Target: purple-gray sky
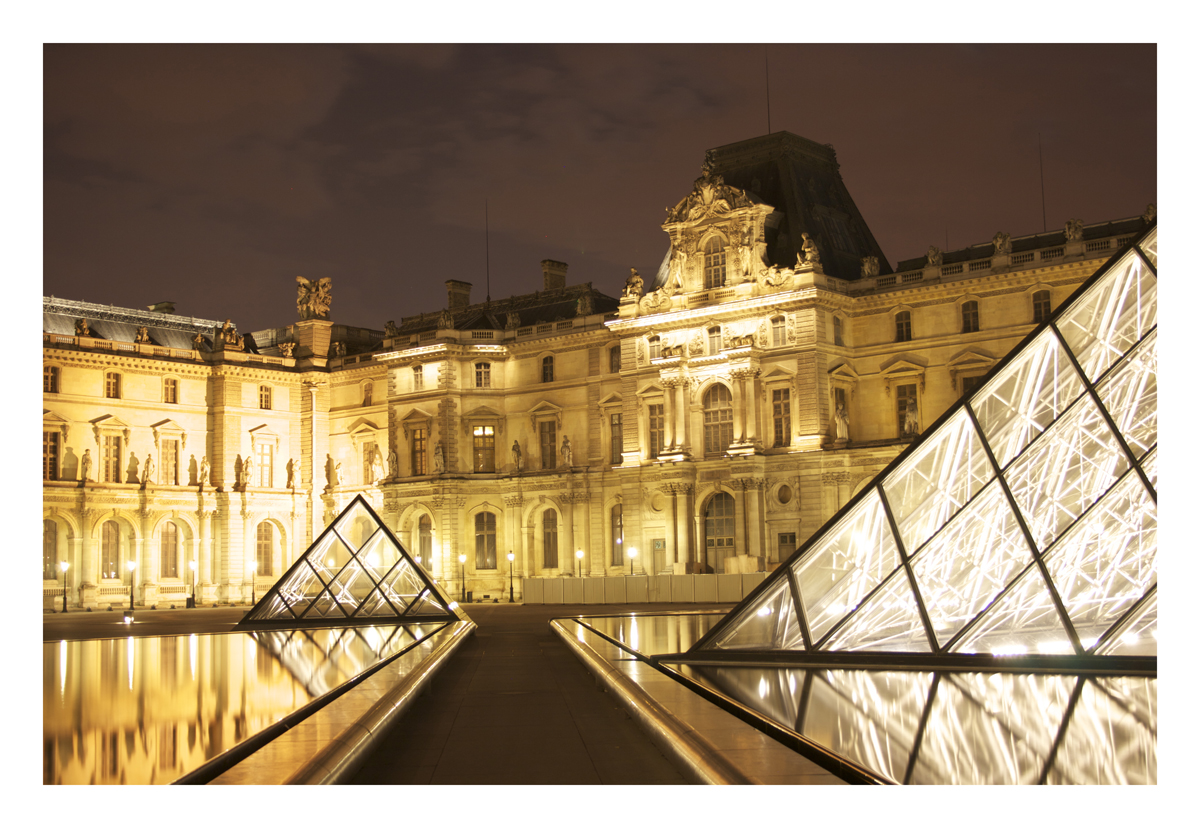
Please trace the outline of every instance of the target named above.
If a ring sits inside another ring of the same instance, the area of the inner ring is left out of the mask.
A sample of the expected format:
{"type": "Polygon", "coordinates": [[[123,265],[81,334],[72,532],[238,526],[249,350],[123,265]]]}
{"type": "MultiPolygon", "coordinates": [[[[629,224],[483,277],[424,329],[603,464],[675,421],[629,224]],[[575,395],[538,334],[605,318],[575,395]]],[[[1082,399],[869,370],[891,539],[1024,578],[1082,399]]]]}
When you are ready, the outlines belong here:
{"type": "Polygon", "coordinates": [[[387,320],[444,307],[447,278],[473,282],[473,301],[484,298],[487,261],[494,299],[541,288],[540,259],[568,262],[568,279],[617,295],[631,265],[653,274],[667,247],[663,210],[688,194],[706,149],[764,134],[768,126],[763,53],[769,56],[770,126],[835,146],[848,189],[890,261],[921,255],[930,244],[954,248],[988,240],[998,229],[1019,235],[1043,230],[1038,145],[1041,136],[1047,226],[1055,230],[1071,217],[1088,223],[1136,215],[1157,198],[1157,48],[1152,45],[625,45],[318,46],[50,45],[44,48],[44,294],[135,307],[172,299],[181,314],[234,320],[243,332],[295,321],[295,276],[333,276],[333,319],[379,329],[387,320]],[[490,223],[490,251],[485,256],[485,198],[490,223]]]}

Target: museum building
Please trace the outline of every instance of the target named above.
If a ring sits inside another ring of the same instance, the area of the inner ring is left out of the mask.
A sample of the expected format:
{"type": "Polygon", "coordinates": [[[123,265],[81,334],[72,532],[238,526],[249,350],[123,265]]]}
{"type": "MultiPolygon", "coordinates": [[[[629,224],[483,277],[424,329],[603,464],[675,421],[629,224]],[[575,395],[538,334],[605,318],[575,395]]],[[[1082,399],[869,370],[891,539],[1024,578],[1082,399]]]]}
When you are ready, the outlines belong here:
{"type": "Polygon", "coordinates": [[[525,578],[771,570],[818,529],[1100,267],[1155,219],[1152,204],[1142,216],[1018,237],[1004,233],[959,251],[937,249],[890,267],[841,179],[834,148],[783,131],[708,151],[691,191],[665,213],[670,248],[655,275],[631,272],[620,298],[568,282],[566,263],[543,260],[540,290],[509,298],[472,303],[470,282],[449,280],[446,307],[387,322],[380,331],[333,323],[330,283],[300,280],[295,323],[242,335],[232,321],[186,318],[166,302],[140,310],[43,298],[43,596],[46,607],[92,608],[250,602],[270,587],[355,496],[361,494],[449,593],[469,592],[476,601],[522,594],[525,578]]]}

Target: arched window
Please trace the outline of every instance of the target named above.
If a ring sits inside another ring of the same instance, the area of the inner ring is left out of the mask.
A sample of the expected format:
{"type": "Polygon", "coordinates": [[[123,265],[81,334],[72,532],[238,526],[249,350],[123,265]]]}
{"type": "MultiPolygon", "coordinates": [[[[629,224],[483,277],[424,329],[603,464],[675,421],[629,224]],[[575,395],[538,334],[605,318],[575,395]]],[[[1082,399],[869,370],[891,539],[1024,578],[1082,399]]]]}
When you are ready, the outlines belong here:
{"type": "Polygon", "coordinates": [[[707,562],[716,571],[724,571],[724,559],[734,553],[734,518],[735,512],[734,499],[727,493],[718,491],[709,502],[705,512],[705,534],[707,551],[707,562]]]}
{"type": "Polygon", "coordinates": [[[542,359],[542,383],[549,383],[554,381],[554,356],[547,356],[542,359]]]}
{"type": "Polygon", "coordinates": [[[713,237],[704,244],[704,289],[712,289],[722,287],[725,281],[725,271],[726,259],[724,241],[718,237],[713,237]]]}
{"type": "Polygon", "coordinates": [[[57,526],[53,520],[43,519],[43,576],[44,580],[55,580],[58,576],[57,530],[57,526]]]}
{"type": "Polygon", "coordinates": [[[179,550],[178,529],[174,522],[169,521],[163,524],[160,534],[160,578],[179,578],[178,554],[179,550]]]}
{"type": "Polygon", "coordinates": [[[714,384],[704,395],[703,406],[705,454],[725,453],[732,441],[733,418],[732,395],[728,388],[720,384],[714,384]]]}
{"type": "Polygon", "coordinates": [[[1033,304],[1033,321],[1036,323],[1042,323],[1049,319],[1051,310],[1051,303],[1050,292],[1047,290],[1035,291],[1032,296],[1033,304]]]}
{"type": "Polygon", "coordinates": [[[546,509],[543,515],[543,568],[558,568],[558,528],[557,513],[552,509],[546,509]]]}
{"type": "Polygon", "coordinates": [[[432,567],[433,548],[432,525],[431,520],[428,515],[422,515],[418,522],[418,538],[419,562],[427,568],[432,567]]]}
{"type": "Polygon", "coordinates": [[[906,342],[912,340],[911,316],[909,311],[902,311],[897,313],[895,318],[896,326],[896,342],[906,342]]]}
{"type": "Polygon", "coordinates": [[[273,524],[263,520],[257,527],[256,548],[256,572],[258,576],[269,577],[273,575],[274,530],[273,524]]]}
{"type": "Polygon", "coordinates": [[[481,512],[475,516],[475,529],[476,549],[475,566],[476,570],[496,569],[496,514],[488,512],[481,512]]]}
{"type": "Polygon", "coordinates": [[[611,510],[611,533],[612,539],[611,562],[612,566],[622,566],[624,562],[623,545],[623,528],[622,505],[617,503],[611,510]]]}
{"type": "Polygon", "coordinates": [[[979,328],[979,322],[978,301],[971,300],[963,303],[961,307],[962,319],[962,333],[978,332],[979,328]]]}
{"type": "Polygon", "coordinates": [[[110,520],[104,523],[101,528],[101,577],[113,579],[119,578],[121,574],[119,570],[120,562],[119,525],[114,521],[110,520]]]}

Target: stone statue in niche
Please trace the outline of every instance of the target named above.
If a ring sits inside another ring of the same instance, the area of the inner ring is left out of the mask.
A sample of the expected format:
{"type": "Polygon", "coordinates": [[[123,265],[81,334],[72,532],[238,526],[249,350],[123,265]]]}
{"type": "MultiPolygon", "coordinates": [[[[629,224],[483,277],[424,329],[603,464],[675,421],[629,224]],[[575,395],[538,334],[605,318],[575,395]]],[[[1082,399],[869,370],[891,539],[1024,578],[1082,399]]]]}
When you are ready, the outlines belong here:
{"type": "Polygon", "coordinates": [[[198,486],[202,489],[208,481],[210,470],[210,465],[205,454],[201,460],[198,476],[198,486]]]}
{"type": "Polygon", "coordinates": [[[286,468],[286,488],[292,490],[296,488],[296,465],[294,459],[289,459],[286,468]]]}
{"type": "Polygon", "coordinates": [[[335,464],[331,455],[327,453],[327,457],[325,465],[325,470],[327,481],[326,489],[328,490],[337,486],[337,471],[335,464]]]}
{"type": "Polygon", "coordinates": [[[400,473],[398,455],[395,449],[393,448],[389,451],[388,460],[388,479],[394,479],[398,478],[400,473]]]}
{"type": "Polygon", "coordinates": [[[941,250],[935,246],[931,245],[927,252],[927,256],[926,267],[941,267],[943,260],[943,254],[941,250]]]}
{"type": "Polygon", "coordinates": [[[242,463],[242,469],[241,484],[243,491],[250,485],[253,478],[253,473],[254,467],[252,455],[248,455],[242,463]]]}
{"type": "Polygon", "coordinates": [[[798,260],[798,264],[815,265],[820,264],[820,260],[819,251],[815,242],[807,233],[802,233],[802,241],[801,250],[802,260],[798,260]]]}
{"type": "Polygon", "coordinates": [[[363,392],[363,400],[362,405],[367,406],[372,405],[373,399],[373,382],[368,382],[364,385],[363,392]]]}
{"type": "Polygon", "coordinates": [[[520,314],[512,311],[506,313],[506,317],[505,330],[514,330],[520,327],[520,314]]]}
{"type": "Polygon", "coordinates": [[[384,334],[385,338],[392,338],[399,335],[399,331],[393,320],[388,320],[385,325],[384,334]]]}
{"type": "Polygon", "coordinates": [[[383,463],[383,457],[381,452],[376,451],[373,457],[371,467],[373,479],[374,483],[378,484],[385,478],[386,474],[383,463]]]}
{"type": "Polygon", "coordinates": [[[346,354],[346,346],[345,342],[340,341],[333,343],[331,350],[332,356],[339,357],[344,357],[346,354]]]}
{"type": "Polygon", "coordinates": [[[441,474],[445,473],[446,469],[445,459],[443,446],[440,440],[435,444],[434,459],[434,466],[435,474],[441,474]]]}
{"type": "Polygon", "coordinates": [[[998,230],[992,240],[994,250],[993,255],[1010,255],[1012,250],[1011,239],[1010,234],[998,230]]]}
{"type": "Polygon", "coordinates": [[[522,471],[522,452],[518,441],[514,440],[514,442],[511,450],[514,469],[518,474],[522,471]]]}
{"type": "Polygon", "coordinates": [[[196,350],[200,350],[205,343],[204,335],[198,331],[192,339],[192,344],[196,350]]]}
{"type": "Polygon", "coordinates": [[[627,279],[622,295],[624,297],[632,297],[636,299],[641,297],[644,291],[644,281],[636,269],[631,267],[630,270],[630,275],[627,279]]]}
{"type": "Polygon", "coordinates": [[[297,276],[297,309],[301,320],[316,319],[328,319],[331,302],[331,278],[327,277],[315,280],[310,280],[302,276],[297,276]]]}
{"type": "Polygon", "coordinates": [[[862,258],[860,275],[865,278],[872,278],[879,275],[879,261],[877,257],[873,256],[867,256],[862,258]]]}
{"type": "Polygon", "coordinates": [[[91,337],[93,334],[86,320],[81,318],[75,320],[75,332],[76,336],[87,337],[91,337]]]}
{"type": "Polygon", "coordinates": [[[147,326],[139,326],[136,333],[135,342],[139,344],[150,344],[151,340],[149,335],[147,326]]]}
{"type": "Polygon", "coordinates": [[[1083,239],[1083,222],[1078,219],[1071,219],[1066,222],[1064,233],[1067,242],[1080,241],[1083,239]]]}
{"type": "Polygon", "coordinates": [[[84,452],[80,462],[80,470],[81,484],[86,484],[89,479],[92,462],[90,455],[90,449],[84,450],[84,452]]]}
{"type": "Polygon", "coordinates": [[[914,436],[918,434],[919,430],[919,426],[917,414],[917,406],[915,401],[910,400],[905,413],[904,430],[906,436],[914,436]]]}
{"type": "Polygon", "coordinates": [[[1148,204],[1146,209],[1142,216],[1143,221],[1147,224],[1152,223],[1156,217],[1156,204],[1152,203],[1148,204]]]}
{"type": "Polygon", "coordinates": [[[292,342],[282,342],[277,345],[282,357],[289,358],[293,357],[296,343],[292,342]]]}
{"type": "Polygon", "coordinates": [[[576,312],[576,316],[587,316],[593,314],[593,297],[590,292],[584,294],[577,299],[576,312]]]}
{"type": "Polygon", "coordinates": [[[187,485],[195,485],[198,474],[198,465],[194,455],[191,453],[188,465],[188,481],[187,485]]]}
{"type": "Polygon", "coordinates": [[[564,465],[568,468],[572,467],[572,448],[568,437],[564,435],[563,441],[560,449],[564,465]]]}
{"type": "Polygon", "coordinates": [[[143,468],[142,487],[154,482],[153,477],[155,470],[155,465],[152,454],[148,454],[143,468]]]}
{"type": "Polygon", "coordinates": [[[440,312],[437,324],[438,329],[445,329],[449,330],[454,328],[453,316],[448,309],[445,309],[440,312]]]}
{"type": "Polygon", "coordinates": [[[227,318],[219,333],[219,339],[228,348],[235,350],[244,350],[243,337],[237,334],[236,330],[232,324],[230,319],[227,318]]]}
{"type": "Polygon", "coordinates": [[[845,442],[849,440],[849,418],[844,406],[839,404],[837,410],[835,417],[836,436],[837,442],[845,442]]]}

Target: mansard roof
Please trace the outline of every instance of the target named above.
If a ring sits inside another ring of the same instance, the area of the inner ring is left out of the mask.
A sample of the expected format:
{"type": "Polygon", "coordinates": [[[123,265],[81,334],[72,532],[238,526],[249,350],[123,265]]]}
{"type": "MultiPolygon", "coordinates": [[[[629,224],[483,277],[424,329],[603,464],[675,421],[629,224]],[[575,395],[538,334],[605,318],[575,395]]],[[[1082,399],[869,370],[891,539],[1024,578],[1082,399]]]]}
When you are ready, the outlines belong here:
{"type": "MultiPolygon", "coordinates": [[[[590,296],[592,306],[590,315],[616,313],[620,301],[597,290],[589,282],[579,285],[570,285],[565,287],[476,303],[452,311],[455,330],[501,330],[507,327],[508,313],[516,313],[519,327],[578,318],[579,300],[585,296],[590,296]]],[[[410,335],[425,331],[438,329],[442,310],[403,318],[398,328],[401,335],[410,335]]]]}
{"type": "MultiPolygon", "coordinates": [[[[146,327],[152,344],[179,349],[192,349],[194,336],[199,333],[211,339],[213,332],[221,327],[221,321],[71,300],[43,296],[43,332],[71,336],[75,335],[76,319],[85,319],[94,338],[120,342],[135,342],[139,327],[146,327]]],[[[252,351],[254,345],[249,340],[246,347],[252,351]]]]}

